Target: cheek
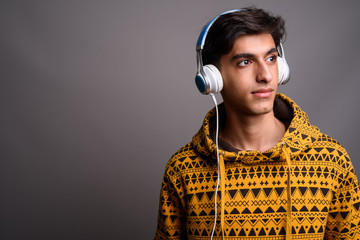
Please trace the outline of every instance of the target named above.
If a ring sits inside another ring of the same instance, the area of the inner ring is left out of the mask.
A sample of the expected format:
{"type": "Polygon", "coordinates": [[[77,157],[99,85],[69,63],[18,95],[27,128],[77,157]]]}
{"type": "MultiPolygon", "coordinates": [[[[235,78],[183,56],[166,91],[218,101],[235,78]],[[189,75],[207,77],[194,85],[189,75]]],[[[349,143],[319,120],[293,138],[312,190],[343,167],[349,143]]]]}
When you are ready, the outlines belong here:
{"type": "Polygon", "coordinates": [[[277,63],[274,67],[273,72],[273,76],[276,81],[278,81],[278,66],[277,63]]]}
{"type": "Polygon", "coordinates": [[[241,92],[246,92],[253,87],[255,80],[254,71],[252,68],[240,69],[233,67],[226,67],[228,68],[223,68],[221,69],[221,73],[223,80],[223,91],[230,95],[235,95],[241,92]]]}
{"type": "Polygon", "coordinates": [[[232,70],[223,75],[224,79],[224,85],[227,85],[233,87],[245,86],[249,84],[251,81],[251,71],[240,70],[232,69],[232,70]]]}
{"type": "Polygon", "coordinates": [[[237,76],[238,77],[234,78],[236,77],[224,79],[224,88],[226,91],[227,92],[231,94],[235,94],[242,91],[247,88],[247,83],[237,76]]]}

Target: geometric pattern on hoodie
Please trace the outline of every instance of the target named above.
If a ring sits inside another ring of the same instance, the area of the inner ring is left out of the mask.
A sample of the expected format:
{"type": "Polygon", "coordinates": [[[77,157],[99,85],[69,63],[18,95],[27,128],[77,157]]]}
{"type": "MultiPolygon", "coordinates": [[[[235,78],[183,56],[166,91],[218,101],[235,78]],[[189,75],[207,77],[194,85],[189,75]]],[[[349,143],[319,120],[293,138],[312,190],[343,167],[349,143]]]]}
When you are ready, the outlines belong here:
{"type": "MultiPolygon", "coordinates": [[[[350,159],[344,148],[334,139],[320,132],[318,128],[310,124],[307,116],[294,101],[282,94],[277,94],[277,98],[286,103],[293,113],[289,127],[280,142],[267,152],[249,151],[233,151],[219,150],[225,164],[225,183],[224,196],[218,191],[218,219],[213,239],[223,239],[220,227],[221,202],[224,201],[224,235],[226,239],[248,240],[250,239],[275,240],[285,239],[286,235],[291,235],[291,239],[360,239],[360,213],[360,194],[357,177],[350,159]],[[291,167],[290,184],[287,183],[288,166],[280,145],[285,142],[290,155],[291,167]],[[291,186],[291,213],[287,212],[288,200],[287,196],[288,186],[291,186]],[[291,214],[291,233],[286,232],[287,214],[291,214]]],[[[216,111],[213,108],[206,116],[202,126],[190,142],[175,153],[167,163],[161,188],[158,221],[155,239],[177,240],[182,239],[197,240],[210,239],[215,214],[214,201],[217,178],[216,146],[210,135],[210,124],[216,111]]]]}

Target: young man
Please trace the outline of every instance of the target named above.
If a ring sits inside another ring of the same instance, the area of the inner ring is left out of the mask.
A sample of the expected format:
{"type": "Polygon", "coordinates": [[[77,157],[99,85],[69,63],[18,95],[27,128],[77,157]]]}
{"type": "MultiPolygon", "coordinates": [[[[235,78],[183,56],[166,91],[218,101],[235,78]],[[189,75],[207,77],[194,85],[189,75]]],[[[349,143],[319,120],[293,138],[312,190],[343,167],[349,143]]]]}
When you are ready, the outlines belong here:
{"type": "Polygon", "coordinates": [[[296,103],[284,95],[276,93],[278,83],[284,81],[282,74],[284,61],[279,54],[282,50],[281,42],[285,32],[283,19],[257,8],[245,8],[220,15],[204,28],[205,36],[198,38],[206,43],[198,58],[198,88],[204,93],[220,91],[224,102],[219,105],[220,124],[219,143],[217,147],[215,108],[206,115],[201,128],[191,141],[172,156],[166,167],[161,190],[158,224],[155,239],[264,239],[268,240],[293,239],[360,239],[359,219],[360,195],[358,183],[352,163],[344,148],[335,140],[320,132],[318,128],[310,124],[307,116],[296,103]],[[202,75],[212,74],[213,71],[217,90],[210,90],[213,84],[203,83],[202,75]],[[211,66],[202,66],[202,60],[211,66]]]}

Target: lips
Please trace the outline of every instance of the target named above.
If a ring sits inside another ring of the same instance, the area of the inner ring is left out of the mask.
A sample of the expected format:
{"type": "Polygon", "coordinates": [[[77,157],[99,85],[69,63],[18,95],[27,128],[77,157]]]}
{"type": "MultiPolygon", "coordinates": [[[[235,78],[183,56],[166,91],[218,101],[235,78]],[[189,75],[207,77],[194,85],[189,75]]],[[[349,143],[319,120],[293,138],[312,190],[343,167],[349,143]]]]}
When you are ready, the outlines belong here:
{"type": "Polygon", "coordinates": [[[264,98],[269,97],[272,95],[273,89],[269,88],[263,88],[261,89],[256,90],[250,93],[252,93],[252,94],[258,97],[264,98]]]}

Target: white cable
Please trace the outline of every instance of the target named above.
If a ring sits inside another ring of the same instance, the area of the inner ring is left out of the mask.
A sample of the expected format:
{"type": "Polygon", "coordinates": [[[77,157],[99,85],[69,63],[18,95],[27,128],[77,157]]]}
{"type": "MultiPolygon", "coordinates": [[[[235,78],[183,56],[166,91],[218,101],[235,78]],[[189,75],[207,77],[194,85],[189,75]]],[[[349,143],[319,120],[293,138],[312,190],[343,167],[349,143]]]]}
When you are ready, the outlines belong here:
{"type": "MultiPolygon", "coordinates": [[[[217,159],[217,168],[218,176],[216,189],[215,194],[215,216],[213,229],[211,235],[211,240],[213,240],[213,238],[216,226],[217,216],[217,195],[219,186],[220,176],[220,171],[219,154],[218,143],[219,125],[219,117],[217,103],[216,99],[214,94],[210,93],[210,95],[215,105],[216,111],[216,135],[215,139],[216,143],[217,159]]],[[[222,197],[224,197],[223,195],[222,197]]]]}

